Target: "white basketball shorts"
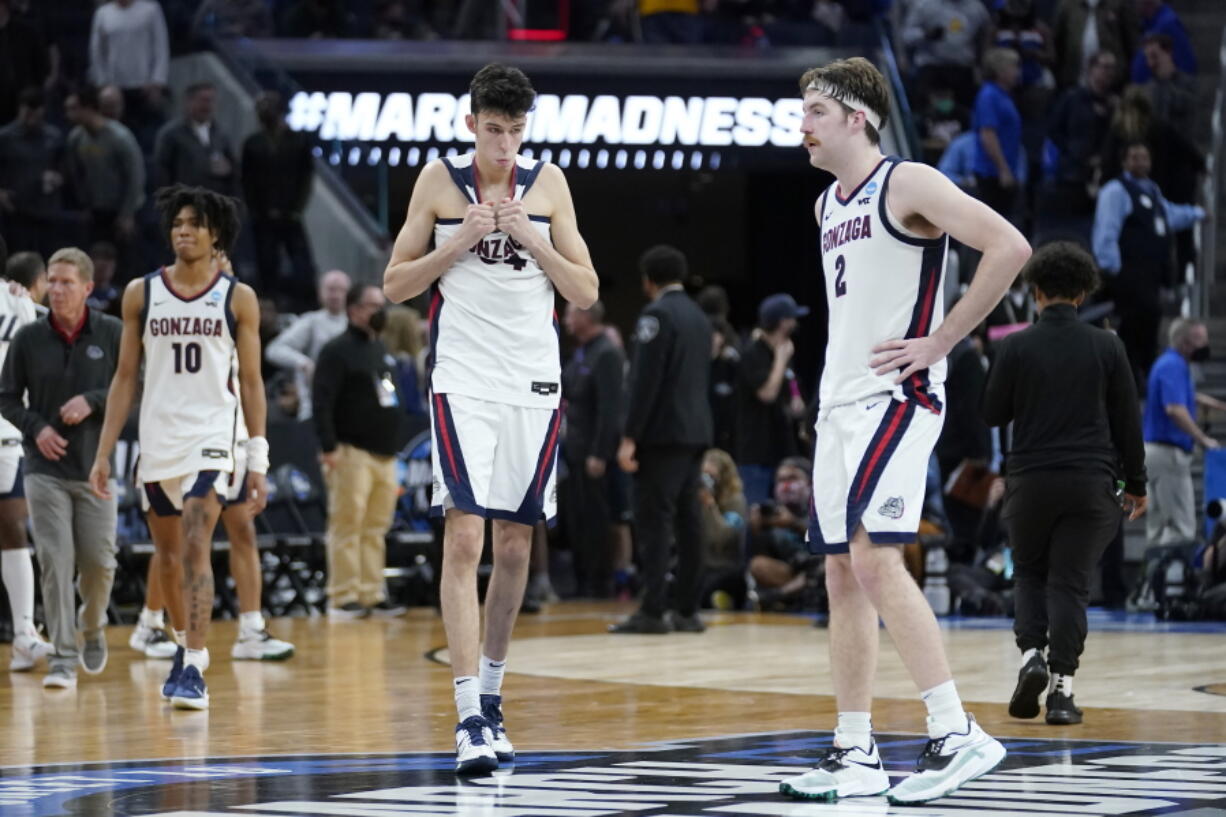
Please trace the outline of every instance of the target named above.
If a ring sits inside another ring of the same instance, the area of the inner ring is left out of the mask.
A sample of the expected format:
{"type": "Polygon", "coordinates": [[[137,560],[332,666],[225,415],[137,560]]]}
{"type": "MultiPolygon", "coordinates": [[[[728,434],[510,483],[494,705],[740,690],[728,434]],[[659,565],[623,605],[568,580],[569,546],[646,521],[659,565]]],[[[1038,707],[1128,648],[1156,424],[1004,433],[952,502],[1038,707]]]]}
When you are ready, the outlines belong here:
{"type": "Polygon", "coordinates": [[[223,471],[206,470],[155,482],[142,482],[140,494],[142,510],[147,513],[151,511],[158,516],[178,516],[182,514],[184,500],[188,498],[208,496],[212,491],[224,503],[229,489],[230,474],[223,471]]]}
{"type": "Polygon", "coordinates": [[[226,505],[239,504],[247,502],[247,453],[245,441],[234,445],[234,473],[225,475],[227,482],[226,492],[221,495],[226,505]]]}
{"type": "Polygon", "coordinates": [[[913,401],[898,401],[886,393],[822,411],[817,422],[809,538],[811,552],[831,554],[849,553],[849,542],[861,524],[874,544],[905,544],[916,540],[925,493],[928,463],[944,422],[943,414],[923,407],[913,401]]]}
{"type": "Polygon", "coordinates": [[[0,499],[15,499],[24,498],[23,471],[22,466],[23,450],[20,438],[0,440],[0,499]]]}
{"type": "Polygon", "coordinates": [[[556,514],[556,465],[562,409],[522,407],[455,394],[431,394],[433,492],[430,513],[439,517],[452,508],[489,519],[500,519],[532,526],[543,518],[551,524],[556,514]]]}

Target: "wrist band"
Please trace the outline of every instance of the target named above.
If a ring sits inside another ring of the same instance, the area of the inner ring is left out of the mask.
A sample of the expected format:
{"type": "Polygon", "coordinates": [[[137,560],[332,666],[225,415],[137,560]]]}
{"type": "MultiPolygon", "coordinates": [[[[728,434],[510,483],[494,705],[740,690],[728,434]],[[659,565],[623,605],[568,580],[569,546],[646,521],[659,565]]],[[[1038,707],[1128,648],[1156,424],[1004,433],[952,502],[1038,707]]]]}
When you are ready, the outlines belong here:
{"type": "Polygon", "coordinates": [[[252,437],[246,442],[247,460],[247,468],[250,473],[266,474],[269,467],[269,443],[265,437],[252,437]]]}

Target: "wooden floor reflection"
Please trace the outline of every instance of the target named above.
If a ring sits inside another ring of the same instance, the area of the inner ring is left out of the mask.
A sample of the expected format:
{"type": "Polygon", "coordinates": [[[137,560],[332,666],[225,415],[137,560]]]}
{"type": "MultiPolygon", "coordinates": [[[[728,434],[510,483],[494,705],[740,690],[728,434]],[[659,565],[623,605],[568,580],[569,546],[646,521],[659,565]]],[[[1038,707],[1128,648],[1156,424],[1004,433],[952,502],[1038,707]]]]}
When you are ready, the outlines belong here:
{"type": "MultiPolygon", "coordinates": [[[[156,758],[358,752],[446,751],[453,747],[454,706],[441,622],[432,610],[414,610],[405,618],[388,621],[331,622],[323,619],[288,619],[272,622],[273,633],[296,642],[298,655],[284,663],[237,662],[228,657],[235,623],[215,623],[209,683],[213,708],[207,713],[175,712],[157,696],[169,663],[141,658],[127,648],[128,628],[113,628],[107,633],[112,655],[105,673],[95,677],[80,675],[76,691],[43,690],[41,672],[5,675],[0,681],[0,766],[156,758]]],[[[778,615],[723,614],[712,617],[706,635],[608,636],[605,628],[627,609],[611,604],[571,603],[521,618],[504,687],[508,728],[521,749],[624,749],[664,740],[783,730],[832,728],[834,707],[826,661],[826,633],[805,619],[778,615]]],[[[1221,634],[1163,633],[1091,633],[1083,668],[1077,679],[1077,699],[1086,712],[1084,725],[1060,728],[1010,719],[1004,711],[1018,660],[1008,630],[947,630],[946,634],[963,698],[985,728],[998,736],[1088,738],[1107,740],[1226,742],[1226,697],[1212,692],[1226,685],[1226,655],[1221,634]]],[[[922,732],[924,712],[885,638],[873,723],[882,732],[922,732]]]]}

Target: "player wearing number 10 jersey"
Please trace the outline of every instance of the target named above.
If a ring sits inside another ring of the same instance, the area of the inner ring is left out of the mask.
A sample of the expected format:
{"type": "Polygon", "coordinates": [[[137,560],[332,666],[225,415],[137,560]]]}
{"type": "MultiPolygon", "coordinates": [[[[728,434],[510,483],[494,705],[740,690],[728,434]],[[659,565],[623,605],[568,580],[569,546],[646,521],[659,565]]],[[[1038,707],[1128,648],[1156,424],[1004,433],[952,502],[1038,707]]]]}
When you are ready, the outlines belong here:
{"type": "Polygon", "coordinates": [[[997,766],[1006,751],[965,713],[950,673],[934,614],[904,566],[899,545],[915,542],[929,459],[943,422],[942,387],[946,354],[994,308],[1030,253],[1027,242],[1008,222],[958,189],[933,168],[884,156],[878,145],[890,108],[888,86],[879,71],[865,59],[852,57],[809,71],[802,78],[804,146],[811,165],[832,173],[837,181],[819,196],[815,207],[829,307],[829,337],[821,385],[809,537],[812,550],[826,554],[826,581],[830,605],[831,665],[839,717],[833,744],[812,771],[781,782],[783,793],[808,800],[886,794],[892,803],[917,804],[941,797],[997,766]],[[880,616],[927,705],[929,741],[913,774],[891,787],[872,737],[870,715],[880,616]],[[949,235],[984,253],[969,290],[947,317],[942,314],[942,286],[949,235]]]}
{"type": "Polygon", "coordinates": [[[230,248],[239,226],[236,201],[203,189],[178,186],[158,191],[157,205],[176,258],[173,264],[128,284],[123,299],[124,326],[117,369],[108,397],[105,421],[91,478],[94,491],[108,496],[109,459],[134,397],[143,352],[144,384],[139,427],[140,457],[136,474],[151,511],[148,518],[161,569],[161,586],[180,646],[162,694],[178,708],[206,709],[209,700],[202,674],[209,664],[205,642],[213,605],[211,541],[233,469],[240,399],[248,433],[248,498],[257,514],[264,504],[268,449],[264,435],[266,408],[261,376],[257,301],[252,289],[219,270],[216,257],[230,248]],[[234,394],[232,377],[237,353],[239,395],[234,394]]]}

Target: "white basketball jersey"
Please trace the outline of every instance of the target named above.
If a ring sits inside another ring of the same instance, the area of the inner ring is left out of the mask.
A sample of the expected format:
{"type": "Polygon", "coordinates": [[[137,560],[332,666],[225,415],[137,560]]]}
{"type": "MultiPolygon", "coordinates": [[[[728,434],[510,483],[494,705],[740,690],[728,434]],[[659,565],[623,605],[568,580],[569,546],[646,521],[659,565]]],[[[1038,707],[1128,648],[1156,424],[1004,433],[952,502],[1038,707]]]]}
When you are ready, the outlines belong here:
{"type": "MultiPolygon", "coordinates": [[[[555,409],[560,402],[560,351],[554,287],[533,256],[504,232],[496,231],[479,241],[439,278],[434,290],[430,310],[431,344],[431,390],[439,394],[454,393],[506,404],[555,409]]],[[[473,155],[442,159],[468,202],[479,202],[479,180],[474,177],[473,155]]],[[[545,164],[518,156],[513,178],[516,199],[523,199],[545,164]]],[[[435,247],[442,244],[459,229],[462,219],[438,219],[434,233],[435,247]]],[[[550,239],[549,218],[530,215],[531,222],[544,238],[550,239]]]]}
{"type": "Polygon", "coordinates": [[[145,376],[139,426],[141,479],[149,483],[206,470],[232,472],[234,465],[233,451],[238,419],[238,398],[233,388],[236,323],[230,303],[238,281],[220,272],[202,292],[188,300],[175,292],[164,269],[145,276],[145,304],[142,316],[145,376]]]}
{"type": "Polygon", "coordinates": [[[875,394],[890,393],[899,400],[913,400],[920,406],[939,413],[947,363],[943,360],[912,376],[900,386],[893,385],[897,372],[878,377],[869,366],[873,347],[884,341],[928,336],[944,318],[943,284],[948,240],[946,236],[928,240],[911,233],[893,219],[886,204],[890,176],[901,160],[887,156],[859,187],[842,197],[835,182],[821,196],[818,215],[823,266],[829,310],[829,336],[820,391],[821,408],[847,404],[875,394]]]}
{"type": "MultiPolygon", "coordinates": [[[[37,319],[41,308],[36,306],[28,296],[17,296],[12,294],[3,280],[0,280],[0,368],[2,368],[7,356],[11,341],[21,327],[37,319]]],[[[0,416],[0,440],[22,439],[22,435],[19,429],[0,416]]]]}

